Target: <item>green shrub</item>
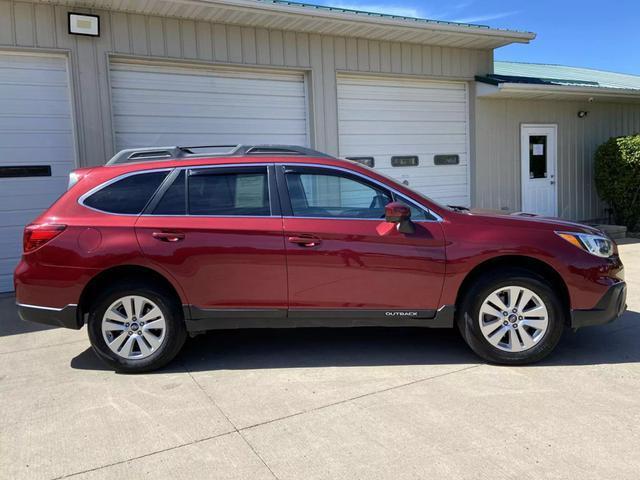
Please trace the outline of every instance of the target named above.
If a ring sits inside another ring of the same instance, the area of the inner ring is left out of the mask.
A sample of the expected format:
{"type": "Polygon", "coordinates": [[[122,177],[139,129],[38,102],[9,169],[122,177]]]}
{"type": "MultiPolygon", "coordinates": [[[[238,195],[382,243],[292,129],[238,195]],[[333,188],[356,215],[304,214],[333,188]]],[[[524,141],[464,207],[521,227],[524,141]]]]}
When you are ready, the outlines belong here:
{"type": "Polygon", "coordinates": [[[634,231],[640,222],[640,135],[612,138],[597,148],[595,156],[595,184],[600,197],[610,205],[616,224],[627,226],[629,230],[634,231]]]}

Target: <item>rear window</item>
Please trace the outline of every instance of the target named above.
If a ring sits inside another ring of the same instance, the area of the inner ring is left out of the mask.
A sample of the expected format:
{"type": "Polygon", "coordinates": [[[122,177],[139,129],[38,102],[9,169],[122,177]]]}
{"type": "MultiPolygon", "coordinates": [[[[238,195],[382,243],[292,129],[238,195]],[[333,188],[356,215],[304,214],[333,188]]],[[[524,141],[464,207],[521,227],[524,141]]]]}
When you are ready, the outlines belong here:
{"type": "Polygon", "coordinates": [[[104,212],[118,214],[140,214],[154,193],[160,185],[169,172],[153,172],[131,175],[116,181],[102,188],[84,199],[83,204],[87,206],[104,212]]]}

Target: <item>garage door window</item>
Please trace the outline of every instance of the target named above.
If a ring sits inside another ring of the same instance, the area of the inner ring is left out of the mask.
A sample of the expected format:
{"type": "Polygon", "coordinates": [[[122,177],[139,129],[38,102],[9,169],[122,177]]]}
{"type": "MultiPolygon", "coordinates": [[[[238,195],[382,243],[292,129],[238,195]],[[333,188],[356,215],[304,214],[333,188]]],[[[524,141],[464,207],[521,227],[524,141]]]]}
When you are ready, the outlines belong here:
{"type": "Polygon", "coordinates": [[[165,171],[161,172],[153,172],[131,175],[111,183],[84,199],[82,203],[88,207],[108,213],[121,214],[140,214],[154,193],[160,185],[166,176],[168,172],[165,171]]]}

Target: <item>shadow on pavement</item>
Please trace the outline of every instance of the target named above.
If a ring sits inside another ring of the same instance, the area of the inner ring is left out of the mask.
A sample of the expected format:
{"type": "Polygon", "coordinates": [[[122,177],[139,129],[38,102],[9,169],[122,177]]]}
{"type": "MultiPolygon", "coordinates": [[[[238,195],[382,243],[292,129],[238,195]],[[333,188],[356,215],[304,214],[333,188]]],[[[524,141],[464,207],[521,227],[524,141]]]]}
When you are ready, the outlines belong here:
{"type": "Polygon", "coordinates": [[[58,327],[23,321],[19,318],[15,302],[15,297],[12,295],[2,295],[0,298],[0,337],[53,329],[60,327],[58,327]]]}
{"type": "MultiPolygon", "coordinates": [[[[366,366],[464,364],[481,362],[468,348],[456,330],[421,329],[417,328],[355,328],[351,329],[290,329],[236,330],[211,332],[188,340],[181,354],[168,368],[157,373],[179,372],[178,364],[191,371],[366,366]]],[[[554,354],[534,367],[631,363],[640,362],[640,327],[640,312],[627,312],[622,318],[610,325],[586,328],[575,333],[567,329],[554,354]]],[[[107,369],[91,350],[87,349],[71,361],[71,368],[97,370],[107,369]]]]}

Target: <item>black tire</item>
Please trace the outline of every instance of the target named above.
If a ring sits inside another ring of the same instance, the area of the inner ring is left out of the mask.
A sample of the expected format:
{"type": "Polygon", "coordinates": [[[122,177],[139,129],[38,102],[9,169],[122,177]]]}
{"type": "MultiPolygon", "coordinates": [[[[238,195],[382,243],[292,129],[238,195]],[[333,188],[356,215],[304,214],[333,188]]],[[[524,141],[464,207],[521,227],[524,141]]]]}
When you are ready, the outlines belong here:
{"type": "Polygon", "coordinates": [[[112,368],[121,373],[139,373],[152,371],[161,368],[174,359],[184,344],[187,335],[182,311],[179,303],[172,294],[159,286],[152,284],[148,285],[138,281],[124,282],[107,288],[90,306],[88,322],[88,335],[93,349],[99,358],[112,368]],[[136,295],[144,297],[155,303],[162,312],[165,320],[166,329],[164,339],[158,348],[146,358],[134,359],[126,359],[113,352],[107,345],[102,332],[102,319],[107,309],[114,302],[121,298],[130,295],[136,295]]]}
{"type": "Polygon", "coordinates": [[[520,365],[538,362],[551,353],[559,342],[564,328],[565,318],[562,302],[547,281],[541,276],[527,270],[514,268],[508,268],[494,271],[484,274],[473,283],[462,299],[457,310],[457,323],[462,336],[473,351],[479,356],[490,363],[508,365],[520,365]],[[519,286],[527,288],[538,295],[547,308],[548,316],[548,326],[546,332],[534,346],[527,350],[519,352],[510,352],[499,349],[490,343],[480,331],[480,309],[484,301],[491,293],[500,288],[507,286],[519,286]]]}

